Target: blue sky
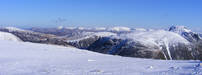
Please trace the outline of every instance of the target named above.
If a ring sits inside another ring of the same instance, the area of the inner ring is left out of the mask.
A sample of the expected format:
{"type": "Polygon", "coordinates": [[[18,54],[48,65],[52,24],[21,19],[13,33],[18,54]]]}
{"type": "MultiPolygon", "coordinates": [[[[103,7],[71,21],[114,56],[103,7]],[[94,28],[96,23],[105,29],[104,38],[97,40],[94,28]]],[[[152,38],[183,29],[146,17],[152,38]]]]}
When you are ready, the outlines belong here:
{"type": "Polygon", "coordinates": [[[67,26],[84,26],[88,27],[97,26],[126,26],[130,27],[161,28],[168,27],[172,25],[184,25],[197,30],[198,29],[202,28],[202,0],[0,0],[0,25],[13,26],[27,26],[25,27],[35,26],[52,27],[60,25],[67,26]]]}

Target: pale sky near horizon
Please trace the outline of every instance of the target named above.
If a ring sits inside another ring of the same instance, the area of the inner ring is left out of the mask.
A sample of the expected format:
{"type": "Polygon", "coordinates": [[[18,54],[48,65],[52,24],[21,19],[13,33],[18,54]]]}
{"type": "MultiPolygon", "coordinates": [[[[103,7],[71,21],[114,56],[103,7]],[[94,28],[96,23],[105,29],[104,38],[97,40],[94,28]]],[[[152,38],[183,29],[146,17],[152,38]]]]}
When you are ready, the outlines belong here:
{"type": "Polygon", "coordinates": [[[96,26],[101,27],[122,26],[133,27],[156,28],[164,28],[168,27],[172,25],[183,25],[188,27],[192,29],[199,30],[202,28],[202,0],[0,0],[0,25],[3,26],[29,27],[34,27],[38,26],[45,27],[55,27],[60,25],[65,26],[77,26],[92,27],[96,26]]]}

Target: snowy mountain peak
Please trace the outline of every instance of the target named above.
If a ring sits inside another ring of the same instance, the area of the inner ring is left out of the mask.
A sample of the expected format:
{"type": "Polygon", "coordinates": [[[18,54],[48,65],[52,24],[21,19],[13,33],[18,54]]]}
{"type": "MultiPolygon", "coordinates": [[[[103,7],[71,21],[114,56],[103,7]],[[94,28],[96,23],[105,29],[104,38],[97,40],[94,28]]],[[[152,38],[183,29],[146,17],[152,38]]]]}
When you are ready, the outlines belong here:
{"type": "Polygon", "coordinates": [[[6,27],[4,28],[9,30],[9,32],[12,31],[10,32],[15,31],[25,31],[25,30],[14,27],[6,27]]]}
{"type": "Polygon", "coordinates": [[[186,26],[173,26],[171,27],[170,27],[169,31],[176,33],[177,33],[186,39],[190,42],[196,42],[200,40],[201,40],[201,38],[198,33],[193,32],[185,27],[186,26]]]}
{"type": "Polygon", "coordinates": [[[175,32],[176,33],[181,34],[185,32],[189,33],[190,32],[192,31],[187,28],[188,27],[182,26],[171,26],[169,29],[169,31],[175,32]]]}

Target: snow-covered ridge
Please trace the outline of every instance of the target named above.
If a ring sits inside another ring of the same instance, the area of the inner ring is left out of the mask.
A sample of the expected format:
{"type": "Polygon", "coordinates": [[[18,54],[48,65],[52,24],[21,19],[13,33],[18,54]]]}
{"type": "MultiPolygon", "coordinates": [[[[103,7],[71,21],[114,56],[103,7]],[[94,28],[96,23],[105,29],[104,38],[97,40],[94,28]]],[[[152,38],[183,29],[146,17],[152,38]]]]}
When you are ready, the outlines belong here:
{"type": "Polygon", "coordinates": [[[147,29],[141,28],[134,28],[135,31],[149,31],[147,29]]]}
{"type": "Polygon", "coordinates": [[[121,31],[130,31],[131,29],[132,28],[124,27],[114,27],[106,29],[109,31],[118,31],[116,32],[121,31]]]}
{"type": "Polygon", "coordinates": [[[193,32],[184,26],[174,26],[170,27],[169,31],[176,33],[180,35],[186,39],[190,42],[196,42],[200,40],[201,40],[200,34],[195,32],[193,32]]]}
{"type": "MultiPolygon", "coordinates": [[[[98,31],[99,29],[100,28],[102,29],[100,30],[106,29],[107,31],[95,32],[91,32],[87,31],[87,32],[85,31],[79,34],[78,36],[82,36],[78,38],[80,39],[67,40],[70,41],[77,41],[88,38],[96,36],[103,37],[109,37],[114,36],[120,37],[119,34],[111,32],[108,31],[126,31],[134,30],[133,32],[128,34],[128,33],[121,34],[121,35],[121,37],[122,37],[127,38],[131,38],[129,39],[133,38],[136,41],[141,41],[146,43],[144,44],[149,44],[151,43],[155,45],[160,41],[165,41],[165,38],[170,44],[171,42],[171,44],[176,42],[181,43],[187,43],[185,44],[189,43],[188,41],[179,35],[177,35],[181,33],[187,32],[191,32],[192,31],[188,29],[184,26],[173,26],[171,27],[170,27],[169,31],[161,30],[150,30],[142,28],[137,28],[133,29],[126,27],[118,27],[106,28],[102,27],[98,27],[98,31]],[[178,34],[176,34],[177,32],[178,34]]],[[[10,31],[28,31],[26,30],[25,30],[13,27],[7,27],[5,28],[9,30],[10,31]]],[[[84,30],[85,29],[90,29],[92,28],[77,27],[76,29],[84,30]]],[[[62,29],[66,27],[61,26],[60,25],[58,29],[62,29]]]]}
{"type": "Polygon", "coordinates": [[[102,27],[96,27],[92,29],[97,30],[102,30],[100,31],[105,30],[108,28],[102,27]]]}
{"type": "Polygon", "coordinates": [[[19,32],[32,33],[38,33],[30,30],[27,30],[19,28],[13,27],[5,27],[0,29],[5,29],[10,33],[15,32],[19,32]]]}
{"type": "Polygon", "coordinates": [[[26,31],[28,30],[19,29],[21,28],[11,27],[6,27],[4,28],[9,30],[9,32],[16,31],[26,31]]]}
{"type": "Polygon", "coordinates": [[[117,34],[110,32],[96,32],[98,33],[94,33],[94,35],[102,37],[106,37],[109,36],[107,37],[112,36],[118,35],[117,34]]]}
{"type": "MultiPolygon", "coordinates": [[[[171,60],[172,60],[171,51],[173,52],[170,48],[170,47],[175,46],[176,46],[180,43],[183,44],[187,44],[188,46],[189,42],[186,39],[176,33],[163,30],[158,30],[154,31],[151,31],[135,32],[127,34],[123,34],[119,36],[122,38],[127,39],[131,39],[136,42],[138,42],[148,47],[159,47],[159,49],[163,51],[162,46],[164,46],[167,48],[165,49],[168,54],[169,57],[166,56],[165,53],[163,53],[166,60],[169,58],[171,60]]],[[[157,48],[156,50],[158,50],[157,48]]]]}
{"type": "MultiPolygon", "coordinates": [[[[183,52],[183,50],[184,50],[188,51],[189,45],[190,47],[190,42],[178,34],[173,32],[171,32],[164,30],[150,30],[152,31],[146,30],[142,30],[138,31],[134,31],[129,33],[120,33],[102,32],[93,32],[87,33],[85,32],[81,34],[84,35],[84,34],[87,35],[78,39],[73,40],[69,40],[67,41],[72,43],[70,44],[78,48],[87,49],[94,51],[98,51],[96,52],[102,51],[109,54],[117,54],[115,53],[124,50],[130,50],[135,52],[135,50],[145,50],[153,52],[163,52],[164,56],[164,58],[168,60],[177,59],[175,56],[176,56],[176,54],[171,52],[183,52]],[[101,49],[105,47],[109,48],[103,50],[101,49]],[[185,49],[176,49],[179,48],[179,47],[182,48],[187,48],[185,49]],[[139,49],[133,48],[134,47],[138,47],[139,49]],[[94,37],[96,36],[102,36],[100,37],[94,37]],[[84,47],[83,46],[83,45],[88,45],[84,47]],[[146,47],[144,48],[140,48],[141,47],[146,47]],[[134,44],[137,43],[139,44],[134,44]],[[181,47],[180,46],[184,45],[181,47]],[[93,50],[96,49],[98,50],[93,50]],[[115,41],[116,40],[118,41],[115,41]],[[98,45],[100,46],[97,46],[98,45]],[[128,47],[129,46],[131,47],[128,47]]],[[[127,56],[127,52],[126,55],[124,56],[127,56]]],[[[124,54],[125,53],[121,54],[124,55],[124,54]]],[[[145,53],[141,54],[144,55],[144,54],[145,53]]],[[[185,56],[180,56],[183,57],[185,56]]],[[[190,48],[189,50],[191,50],[190,48]]],[[[128,55],[130,55],[129,53],[128,55]]]]}
{"type": "Polygon", "coordinates": [[[137,28],[131,28],[122,26],[110,27],[66,27],[60,26],[56,29],[64,29],[77,30],[87,30],[98,31],[102,31],[115,32],[125,32],[138,31],[153,31],[153,29],[137,28]]]}
{"type": "Polygon", "coordinates": [[[0,40],[4,40],[15,41],[21,41],[19,38],[14,35],[10,33],[4,32],[0,32],[0,40]]]}
{"type": "Polygon", "coordinates": [[[127,31],[131,31],[131,28],[127,27],[120,26],[114,27],[66,27],[60,26],[56,29],[68,29],[75,30],[73,29],[82,30],[89,30],[102,31],[112,31],[116,32],[127,31]]]}
{"type": "Polygon", "coordinates": [[[175,33],[163,30],[155,30],[157,31],[153,31],[139,32],[135,32],[127,34],[122,34],[121,37],[123,38],[127,38],[135,40],[133,41],[138,41],[142,42],[146,44],[151,44],[158,45],[158,43],[167,41],[167,42],[171,44],[178,43],[183,43],[188,44],[189,42],[181,36],[175,33]]]}
{"type": "Polygon", "coordinates": [[[108,32],[83,32],[85,33],[81,33],[80,37],[81,36],[79,39],[69,40],[66,42],[77,42],[84,39],[98,37],[105,37],[116,36],[117,34],[116,33],[108,32]]]}
{"type": "Polygon", "coordinates": [[[192,31],[187,28],[188,27],[182,26],[171,26],[169,30],[170,31],[180,34],[183,34],[181,33],[187,32],[188,33],[192,31]]]}

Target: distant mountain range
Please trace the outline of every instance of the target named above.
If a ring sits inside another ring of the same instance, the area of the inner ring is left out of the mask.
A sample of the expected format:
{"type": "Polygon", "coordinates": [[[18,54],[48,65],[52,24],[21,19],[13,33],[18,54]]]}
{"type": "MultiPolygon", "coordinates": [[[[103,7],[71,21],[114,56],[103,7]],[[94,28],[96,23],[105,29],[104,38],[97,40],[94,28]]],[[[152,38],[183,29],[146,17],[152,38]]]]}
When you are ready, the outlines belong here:
{"type": "Polygon", "coordinates": [[[20,38],[23,41],[39,43],[52,44],[67,46],[72,46],[77,48],[84,49],[91,51],[107,54],[117,55],[129,57],[151,58],[155,59],[178,60],[198,59],[202,60],[202,43],[201,34],[196,33],[183,26],[173,26],[166,30],[158,30],[150,29],[138,28],[118,27],[106,28],[100,27],[102,28],[97,28],[69,27],[47,28],[31,28],[28,30],[24,30],[12,27],[0,28],[0,31],[8,32],[13,34],[20,38]]]}

